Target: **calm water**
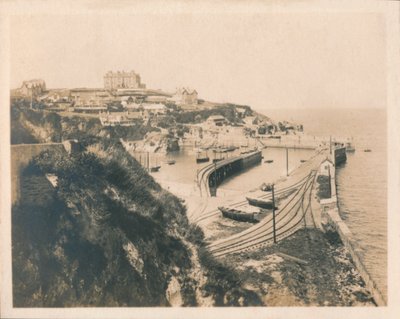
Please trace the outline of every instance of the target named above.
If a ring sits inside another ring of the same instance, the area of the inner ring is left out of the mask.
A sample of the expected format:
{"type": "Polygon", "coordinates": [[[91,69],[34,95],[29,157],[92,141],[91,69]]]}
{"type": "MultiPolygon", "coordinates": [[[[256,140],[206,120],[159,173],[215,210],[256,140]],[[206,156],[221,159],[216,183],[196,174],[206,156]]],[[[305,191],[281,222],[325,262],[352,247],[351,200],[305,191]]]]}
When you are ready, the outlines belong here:
{"type": "MultiPolygon", "coordinates": [[[[224,194],[241,193],[258,187],[264,182],[271,182],[286,174],[286,149],[268,148],[262,150],[264,158],[260,164],[248,169],[245,174],[239,174],[224,181],[219,187],[217,192],[217,196],[224,196],[224,194]],[[273,160],[273,163],[264,163],[266,159],[273,160]]],[[[150,160],[150,165],[162,165],[160,171],[152,174],[158,181],[172,181],[187,184],[191,186],[195,184],[197,170],[206,165],[210,164],[214,156],[220,157],[220,154],[216,155],[211,151],[207,153],[210,158],[210,162],[201,164],[196,164],[196,154],[191,147],[185,147],[178,152],[170,153],[167,157],[163,155],[154,155],[150,160]],[[167,158],[176,160],[176,165],[166,165],[167,158]]],[[[306,160],[314,154],[313,150],[293,150],[288,150],[288,168],[290,172],[301,164],[300,160],[306,160]]],[[[238,155],[240,150],[222,154],[225,158],[238,155]]],[[[134,156],[138,159],[138,153],[134,156]]]]}
{"type": "Polygon", "coordinates": [[[274,110],[262,112],[274,119],[290,119],[303,123],[307,133],[318,135],[352,136],[356,147],[356,152],[348,155],[347,163],[338,169],[337,174],[338,194],[340,210],[342,217],[362,247],[364,263],[383,294],[387,297],[387,159],[386,114],[385,110],[352,110],[320,111],[310,110],[304,111],[274,110]],[[369,154],[362,151],[367,148],[373,150],[369,154]]]}

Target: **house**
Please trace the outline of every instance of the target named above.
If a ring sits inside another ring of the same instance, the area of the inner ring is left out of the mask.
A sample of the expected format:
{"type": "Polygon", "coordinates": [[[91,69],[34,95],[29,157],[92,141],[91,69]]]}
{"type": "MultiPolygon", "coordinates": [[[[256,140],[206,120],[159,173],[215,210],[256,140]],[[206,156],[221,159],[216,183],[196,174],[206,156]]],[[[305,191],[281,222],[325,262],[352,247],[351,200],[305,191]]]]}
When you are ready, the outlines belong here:
{"type": "Polygon", "coordinates": [[[209,116],[207,120],[207,124],[215,126],[223,126],[227,121],[224,116],[218,115],[211,115],[213,116],[209,116]]]}
{"type": "Polygon", "coordinates": [[[38,79],[33,79],[35,80],[24,81],[19,91],[21,95],[29,97],[33,97],[41,95],[46,91],[46,85],[44,80],[38,79]]]}
{"type": "Polygon", "coordinates": [[[245,118],[247,114],[247,108],[240,106],[236,106],[235,109],[236,112],[238,117],[241,118],[245,118]]]}
{"type": "Polygon", "coordinates": [[[197,91],[192,89],[186,88],[178,88],[172,98],[173,101],[178,105],[197,105],[198,103],[198,95],[197,91]]]}

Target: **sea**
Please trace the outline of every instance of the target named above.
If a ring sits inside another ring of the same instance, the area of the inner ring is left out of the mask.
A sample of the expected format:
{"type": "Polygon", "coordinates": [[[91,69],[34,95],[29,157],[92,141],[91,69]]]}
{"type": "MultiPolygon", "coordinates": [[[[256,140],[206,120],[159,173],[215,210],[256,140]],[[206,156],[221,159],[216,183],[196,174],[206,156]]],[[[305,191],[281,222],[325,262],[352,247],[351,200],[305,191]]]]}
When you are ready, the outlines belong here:
{"type": "Polygon", "coordinates": [[[261,112],[275,120],[288,120],[303,124],[306,133],[319,136],[347,137],[352,138],[356,149],[355,153],[347,153],[347,163],[337,168],[337,191],[341,216],[361,246],[363,262],[380,291],[387,300],[387,165],[387,118],[385,109],[335,109],[281,110],[265,110],[261,112]],[[363,152],[368,149],[372,152],[363,152]]]}
{"type": "MultiPolygon", "coordinates": [[[[298,109],[294,110],[284,109],[258,111],[276,121],[288,120],[303,125],[305,133],[310,135],[336,138],[351,138],[356,149],[355,153],[347,153],[347,162],[337,168],[337,190],[341,217],[346,223],[361,247],[362,251],[362,261],[383,295],[387,299],[387,138],[386,111],[378,109],[298,109]],[[368,148],[372,152],[363,152],[368,148]]],[[[239,175],[227,179],[218,187],[217,196],[222,196],[242,193],[258,187],[264,182],[271,182],[293,170],[313,155],[315,151],[295,149],[289,150],[287,155],[285,149],[267,148],[262,151],[264,159],[260,164],[239,175]],[[274,161],[266,164],[266,159],[274,161]],[[288,165],[286,165],[286,156],[288,156],[288,165]]],[[[150,159],[150,165],[162,165],[159,172],[152,174],[159,183],[173,181],[178,184],[180,189],[189,195],[197,192],[196,183],[196,173],[203,166],[210,163],[196,164],[196,154],[191,147],[183,147],[180,151],[168,155],[150,159]],[[168,159],[177,160],[175,165],[166,165],[168,159]]],[[[235,152],[223,154],[224,157],[235,156],[235,152]]],[[[209,151],[210,160],[217,156],[209,151]]]]}

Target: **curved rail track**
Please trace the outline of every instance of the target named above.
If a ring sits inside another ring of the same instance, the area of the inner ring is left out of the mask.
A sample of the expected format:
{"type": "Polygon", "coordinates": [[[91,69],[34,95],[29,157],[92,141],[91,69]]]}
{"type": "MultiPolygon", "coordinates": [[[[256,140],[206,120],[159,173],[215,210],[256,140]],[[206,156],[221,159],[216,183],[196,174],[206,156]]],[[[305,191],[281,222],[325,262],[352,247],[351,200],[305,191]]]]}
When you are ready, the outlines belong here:
{"type": "MultiPolygon", "coordinates": [[[[302,222],[305,218],[305,214],[310,210],[311,216],[311,202],[312,190],[315,180],[316,171],[312,172],[296,184],[281,190],[281,195],[287,189],[298,188],[288,199],[282,208],[276,211],[276,239],[280,240],[289,236],[298,230],[303,227],[302,222]],[[306,200],[306,207],[304,207],[305,203],[306,200]]],[[[211,253],[218,258],[228,254],[240,252],[262,247],[267,246],[273,243],[273,233],[272,216],[267,216],[259,223],[242,232],[212,243],[208,247],[211,253]]]]}
{"type": "MultiPolygon", "coordinates": [[[[307,175],[294,184],[291,185],[283,188],[278,188],[275,192],[275,196],[278,197],[285,197],[289,195],[293,192],[305,182],[308,177],[308,175],[307,175]]],[[[193,222],[198,223],[204,220],[220,214],[220,211],[217,209],[213,209],[215,210],[210,211],[206,214],[198,216],[193,222]]],[[[248,201],[247,200],[243,200],[229,205],[229,207],[235,208],[239,208],[247,205],[248,201]]],[[[272,199],[272,194],[269,192],[264,195],[257,197],[259,199],[272,199]]]]}

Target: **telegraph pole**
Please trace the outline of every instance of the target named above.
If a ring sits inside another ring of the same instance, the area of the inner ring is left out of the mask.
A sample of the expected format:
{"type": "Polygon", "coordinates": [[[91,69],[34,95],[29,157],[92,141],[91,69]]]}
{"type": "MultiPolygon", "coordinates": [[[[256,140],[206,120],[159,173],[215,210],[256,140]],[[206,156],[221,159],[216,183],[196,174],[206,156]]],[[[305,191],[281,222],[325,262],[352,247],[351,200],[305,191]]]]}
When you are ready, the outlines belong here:
{"type": "Polygon", "coordinates": [[[214,162],[214,188],[215,196],[216,198],[217,188],[217,162],[214,162]]]}
{"type": "Polygon", "coordinates": [[[288,165],[289,167],[288,162],[288,149],[286,146],[286,175],[289,176],[288,169],[288,165]]]}
{"type": "Polygon", "coordinates": [[[273,221],[273,235],[274,243],[278,242],[276,240],[276,229],[275,212],[275,205],[274,188],[274,184],[272,184],[272,205],[273,221]]]}
{"type": "Polygon", "coordinates": [[[328,165],[328,174],[329,182],[328,180],[329,190],[329,196],[332,197],[331,181],[330,165],[328,165]]]}

